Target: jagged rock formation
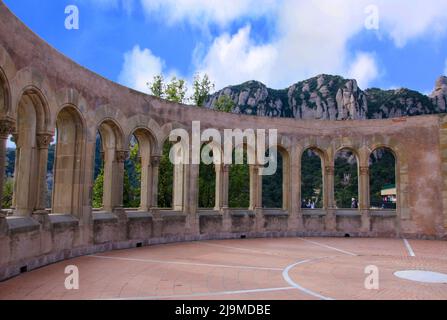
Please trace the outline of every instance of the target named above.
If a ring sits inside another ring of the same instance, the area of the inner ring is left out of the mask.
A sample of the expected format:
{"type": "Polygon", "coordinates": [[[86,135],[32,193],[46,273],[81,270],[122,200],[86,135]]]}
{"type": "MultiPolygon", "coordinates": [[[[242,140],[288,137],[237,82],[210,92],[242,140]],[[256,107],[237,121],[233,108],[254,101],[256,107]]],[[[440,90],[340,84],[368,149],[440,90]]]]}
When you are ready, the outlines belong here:
{"type": "Polygon", "coordinates": [[[299,82],[284,90],[276,90],[268,88],[262,83],[255,81],[251,81],[235,86],[231,86],[215,93],[208,100],[205,106],[212,108],[222,95],[229,96],[235,104],[233,112],[238,113],[262,116],[295,118],[300,119],[342,120],[375,119],[438,113],[446,112],[447,98],[447,77],[442,77],[437,80],[435,90],[432,95],[428,96],[408,89],[384,90],[374,88],[363,91],[358,87],[356,80],[346,79],[339,76],[320,75],[313,78],[299,82]]]}
{"type": "Polygon", "coordinates": [[[444,76],[439,78],[436,82],[435,90],[434,91],[429,97],[433,100],[432,101],[439,111],[440,112],[446,112],[447,104],[447,77],[444,76]]]}

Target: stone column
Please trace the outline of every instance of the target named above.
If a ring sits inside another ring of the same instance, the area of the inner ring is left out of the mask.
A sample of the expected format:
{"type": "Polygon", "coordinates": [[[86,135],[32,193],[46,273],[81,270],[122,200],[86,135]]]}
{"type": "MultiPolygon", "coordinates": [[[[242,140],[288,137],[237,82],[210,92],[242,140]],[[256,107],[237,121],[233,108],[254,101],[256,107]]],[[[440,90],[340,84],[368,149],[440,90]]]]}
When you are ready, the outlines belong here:
{"type": "Polygon", "coordinates": [[[327,213],[326,217],[326,221],[325,223],[327,231],[336,231],[336,219],[334,191],[334,186],[335,166],[326,166],[324,172],[324,202],[324,207],[327,213]]]}
{"type": "Polygon", "coordinates": [[[173,201],[172,206],[174,211],[183,211],[185,206],[184,199],[184,193],[186,192],[185,187],[185,165],[181,164],[177,164],[175,165],[174,166],[174,170],[173,193],[173,201]]]}
{"type": "Polygon", "coordinates": [[[151,160],[151,167],[152,179],[151,184],[152,182],[151,193],[151,208],[157,208],[158,206],[158,195],[159,175],[159,168],[160,164],[161,156],[152,156],[150,162],[151,160]]]}
{"type": "Polygon", "coordinates": [[[112,200],[113,208],[111,209],[122,208],[123,204],[124,170],[124,164],[126,160],[129,156],[129,152],[124,150],[117,150],[116,152],[112,175],[113,176],[112,183],[112,193],[113,197],[112,200]]]}
{"type": "Polygon", "coordinates": [[[39,163],[38,161],[37,190],[37,199],[34,214],[47,214],[46,209],[47,177],[48,150],[50,145],[53,141],[53,133],[42,133],[37,135],[37,141],[38,155],[39,163]]]}
{"type": "Polygon", "coordinates": [[[152,170],[149,155],[145,155],[147,156],[140,157],[141,165],[141,184],[140,189],[141,187],[140,198],[140,206],[139,210],[143,212],[148,212],[152,205],[151,203],[152,199],[152,170]]]}
{"type": "Polygon", "coordinates": [[[326,166],[324,169],[323,184],[324,188],[323,201],[323,205],[324,209],[335,209],[334,185],[335,167],[331,166],[330,166],[326,166]]]}
{"type": "Polygon", "coordinates": [[[3,195],[4,184],[5,176],[5,169],[7,164],[6,161],[6,155],[7,141],[10,134],[14,131],[15,125],[14,121],[11,119],[2,119],[0,122],[0,210],[2,209],[3,195]]]}
{"type": "Polygon", "coordinates": [[[369,232],[370,228],[369,210],[370,204],[370,171],[368,166],[361,166],[359,169],[360,176],[359,174],[359,209],[361,213],[362,217],[362,232],[369,232]]]}
{"type": "Polygon", "coordinates": [[[301,209],[301,166],[299,161],[293,161],[290,167],[291,192],[290,196],[291,206],[289,210],[289,216],[288,231],[302,231],[303,227],[303,217],[301,209]]]}
{"type": "Polygon", "coordinates": [[[223,165],[222,170],[222,208],[224,209],[228,209],[229,207],[229,177],[230,165],[223,165]]]}
{"type": "Polygon", "coordinates": [[[262,188],[263,176],[259,174],[262,166],[258,165],[250,165],[250,207],[249,209],[254,211],[256,215],[256,231],[260,233],[264,231],[264,223],[265,221],[262,206],[262,188]]]}
{"type": "Polygon", "coordinates": [[[223,193],[222,186],[222,178],[223,174],[222,165],[216,165],[214,166],[215,172],[215,201],[214,210],[216,211],[220,211],[222,207],[222,191],[223,193]]]}
{"type": "Polygon", "coordinates": [[[199,189],[199,164],[191,164],[185,166],[186,172],[190,174],[185,175],[186,184],[185,193],[185,201],[184,199],[185,206],[184,213],[186,214],[189,221],[187,225],[189,229],[189,233],[194,235],[200,233],[200,225],[198,209],[199,189]]]}
{"type": "Polygon", "coordinates": [[[220,185],[221,191],[221,207],[220,209],[222,213],[223,217],[223,231],[230,234],[232,227],[232,223],[230,211],[229,206],[229,177],[230,165],[223,164],[219,167],[221,167],[221,181],[220,185]]]}
{"type": "Polygon", "coordinates": [[[214,210],[219,212],[223,208],[228,208],[228,194],[229,166],[221,164],[219,165],[215,165],[216,181],[216,188],[215,201],[216,199],[214,210]]]}
{"type": "Polygon", "coordinates": [[[258,165],[250,165],[250,205],[249,209],[254,210],[258,208],[262,208],[262,177],[259,173],[260,166],[258,165]]]}

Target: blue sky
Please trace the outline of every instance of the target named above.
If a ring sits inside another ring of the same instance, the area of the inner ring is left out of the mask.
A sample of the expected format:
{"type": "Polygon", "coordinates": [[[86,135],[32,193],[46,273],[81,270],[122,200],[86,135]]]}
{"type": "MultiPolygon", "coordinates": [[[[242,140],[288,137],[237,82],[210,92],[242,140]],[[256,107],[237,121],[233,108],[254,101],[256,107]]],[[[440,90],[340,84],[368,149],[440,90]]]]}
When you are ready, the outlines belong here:
{"type": "Polygon", "coordinates": [[[321,73],[337,74],[357,79],[362,88],[377,86],[385,89],[407,87],[426,93],[432,92],[435,80],[447,71],[447,0],[225,0],[40,0],[37,5],[36,0],[4,0],[8,7],[36,33],[60,51],[82,65],[110,79],[146,92],[146,84],[155,74],[163,73],[167,79],[175,75],[186,79],[190,82],[196,72],[207,73],[216,84],[216,89],[254,79],[261,81],[274,88],[284,88],[296,82],[321,73]],[[69,4],[79,7],[80,30],[66,30],[64,23],[66,18],[65,9],[69,4]]]}

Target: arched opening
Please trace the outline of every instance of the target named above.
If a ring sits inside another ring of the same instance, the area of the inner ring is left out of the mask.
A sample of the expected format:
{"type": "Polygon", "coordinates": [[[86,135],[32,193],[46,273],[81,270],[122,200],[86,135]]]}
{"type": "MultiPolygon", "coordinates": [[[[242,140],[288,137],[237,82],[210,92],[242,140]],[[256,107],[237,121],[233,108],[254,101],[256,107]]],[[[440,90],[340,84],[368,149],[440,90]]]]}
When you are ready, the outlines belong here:
{"type": "Polygon", "coordinates": [[[95,150],[94,173],[94,179],[92,201],[92,206],[94,209],[98,209],[102,208],[104,189],[103,191],[104,175],[104,155],[102,149],[102,140],[99,131],[97,131],[96,136],[95,150]]]}
{"type": "MultiPolygon", "coordinates": [[[[14,178],[15,156],[16,146],[12,139],[11,133],[14,126],[14,122],[11,118],[7,120],[2,120],[0,134],[0,139],[1,147],[0,153],[1,165],[5,165],[4,170],[0,176],[1,182],[1,205],[0,209],[5,209],[10,211],[12,204],[14,185],[14,178]]],[[[2,117],[7,114],[9,109],[10,109],[9,88],[7,81],[2,69],[0,67],[0,114],[2,117]]]]}
{"type": "Polygon", "coordinates": [[[336,208],[343,209],[349,208],[356,209],[359,207],[359,202],[358,163],[357,156],[352,150],[344,148],[336,153],[335,160],[335,179],[334,183],[335,189],[335,200],[336,208]]]}
{"type": "Polygon", "coordinates": [[[213,149],[210,143],[202,146],[201,153],[206,152],[209,158],[206,164],[203,158],[201,160],[199,168],[199,208],[205,209],[216,208],[216,168],[214,162],[213,163],[214,157],[213,149]]]}
{"type": "Polygon", "coordinates": [[[229,170],[229,194],[228,192],[229,207],[234,209],[239,208],[249,208],[250,204],[250,169],[249,167],[246,147],[244,147],[243,154],[243,163],[238,164],[236,161],[237,158],[235,149],[233,152],[233,160],[229,170]]]}
{"type": "Polygon", "coordinates": [[[158,207],[164,209],[170,209],[176,211],[183,211],[184,187],[183,185],[184,181],[184,165],[182,161],[184,154],[180,143],[173,143],[169,141],[166,141],[163,146],[163,152],[160,160],[159,175],[159,184],[158,188],[159,192],[158,197],[158,207]],[[171,151],[172,153],[174,162],[171,161],[171,151]]]}
{"type": "Polygon", "coordinates": [[[390,209],[395,210],[397,206],[397,196],[396,173],[396,159],[392,150],[388,148],[382,147],[375,150],[371,153],[369,161],[370,171],[370,205],[371,209],[390,209]]]}
{"type": "Polygon", "coordinates": [[[314,209],[323,208],[323,196],[324,192],[323,187],[323,168],[324,164],[321,157],[322,151],[310,148],[303,152],[301,160],[301,207],[305,209],[314,209]]]}
{"type": "Polygon", "coordinates": [[[48,152],[49,146],[52,140],[52,134],[46,131],[47,116],[46,107],[44,100],[38,91],[34,89],[29,89],[24,92],[19,102],[17,115],[16,150],[15,179],[14,194],[12,204],[15,214],[21,216],[29,216],[35,211],[44,211],[47,206],[47,180],[48,152]]]}
{"type": "Polygon", "coordinates": [[[125,162],[124,176],[123,183],[123,204],[125,208],[133,209],[140,208],[141,200],[141,184],[142,162],[142,157],[140,144],[138,140],[135,135],[132,135],[130,140],[129,147],[130,152],[129,157],[125,162]]]}
{"type": "Polygon", "coordinates": [[[152,164],[152,158],[154,155],[154,150],[156,143],[154,138],[150,131],[144,128],[137,128],[131,137],[129,146],[130,154],[129,158],[125,161],[124,189],[123,199],[125,207],[134,209],[137,208],[141,211],[148,212],[153,205],[152,203],[153,195],[153,181],[155,168],[152,164]]]}
{"type": "Polygon", "coordinates": [[[95,180],[93,188],[93,201],[92,206],[96,209],[101,209],[108,212],[112,212],[114,208],[123,206],[123,185],[124,163],[127,157],[126,153],[122,148],[122,132],[116,123],[111,120],[107,120],[102,122],[98,130],[95,157],[95,180]]]}
{"type": "Polygon", "coordinates": [[[50,146],[49,162],[51,167],[51,159],[54,158],[54,185],[52,213],[79,215],[81,206],[80,202],[82,190],[81,185],[81,177],[84,141],[84,126],[80,115],[76,109],[70,105],[62,109],[57,116],[56,125],[56,141],[55,154],[51,154],[55,148],[50,146]]]}
{"type": "Polygon", "coordinates": [[[15,143],[12,135],[9,135],[7,141],[6,147],[5,168],[5,173],[4,177],[3,190],[2,209],[6,210],[11,212],[13,205],[13,198],[15,175],[16,148],[16,144],[15,143]]]}
{"type": "Polygon", "coordinates": [[[266,159],[269,159],[269,163],[264,166],[264,174],[262,177],[262,204],[263,208],[272,209],[277,209],[288,210],[289,180],[290,175],[288,171],[289,167],[289,159],[287,151],[279,147],[270,148],[266,153],[266,159]]]}

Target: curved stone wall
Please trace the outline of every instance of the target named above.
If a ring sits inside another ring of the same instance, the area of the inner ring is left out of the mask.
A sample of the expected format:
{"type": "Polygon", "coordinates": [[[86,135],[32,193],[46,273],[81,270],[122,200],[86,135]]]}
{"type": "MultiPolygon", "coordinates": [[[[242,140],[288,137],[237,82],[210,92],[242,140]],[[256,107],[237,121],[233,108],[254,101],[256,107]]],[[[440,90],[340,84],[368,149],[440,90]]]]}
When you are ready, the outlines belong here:
{"type": "Polygon", "coordinates": [[[435,238],[445,238],[447,223],[447,122],[443,115],[381,120],[330,122],[264,118],[224,113],[171,103],[132,90],[107,80],[85,69],[59,53],[33,33],[0,2],[0,164],[5,165],[6,140],[11,133],[17,145],[13,210],[0,213],[0,280],[57,261],[76,256],[107,250],[178,241],[247,237],[335,235],[435,238]],[[159,164],[163,143],[173,128],[191,129],[191,122],[200,120],[202,129],[278,129],[279,146],[285,156],[283,209],[262,209],[262,184],[255,165],[250,172],[250,208],[235,211],[228,208],[228,166],[216,166],[217,188],[215,209],[205,210],[198,209],[198,165],[184,165],[180,193],[172,210],[156,208],[159,164]],[[381,146],[392,150],[396,158],[397,210],[369,210],[369,158],[372,152],[381,146]],[[339,210],[334,207],[334,157],[340,149],[350,149],[357,157],[359,168],[359,210],[339,210]],[[323,161],[324,207],[320,210],[301,210],[301,155],[309,148],[317,150],[323,161]],[[141,209],[127,210],[121,206],[124,163],[132,134],[136,135],[142,148],[143,177],[141,209]],[[103,139],[105,166],[104,202],[101,210],[92,210],[92,190],[96,136],[98,129],[103,139]],[[44,200],[48,147],[55,135],[58,127],[53,200],[53,209],[46,209],[44,200]]]}

